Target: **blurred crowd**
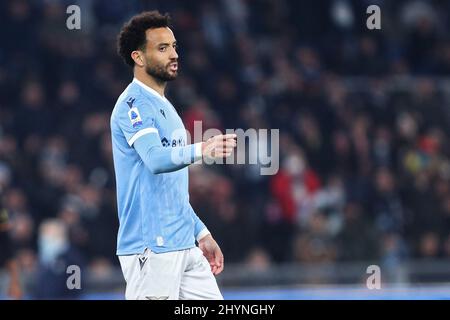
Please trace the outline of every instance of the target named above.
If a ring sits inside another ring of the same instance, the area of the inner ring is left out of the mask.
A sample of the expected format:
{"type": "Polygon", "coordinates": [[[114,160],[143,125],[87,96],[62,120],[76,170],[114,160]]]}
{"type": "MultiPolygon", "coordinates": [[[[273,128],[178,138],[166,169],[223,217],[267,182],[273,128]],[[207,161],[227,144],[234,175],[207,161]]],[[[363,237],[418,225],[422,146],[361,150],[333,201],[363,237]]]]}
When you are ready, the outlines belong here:
{"type": "Polygon", "coordinates": [[[123,23],[139,11],[155,9],[171,14],[179,49],[181,70],[177,80],[169,84],[167,95],[181,114],[187,128],[192,130],[194,121],[202,121],[203,128],[280,129],[280,170],[274,176],[261,176],[259,169],[251,165],[217,166],[193,166],[190,170],[191,204],[221,246],[227,262],[238,262],[261,268],[283,262],[322,263],[371,260],[390,266],[412,259],[450,259],[450,127],[449,86],[445,79],[450,73],[450,1],[377,1],[353,0],[291,1],[287,0],[159,1],[48,1],[14,0],[0,3],[0,161],[0,193],[3,206],[8,212],[16,255],[24,274],[45,270],[47,258],[70,249],[69,258],[90,266],[98,276],[106,276],[118,262],[115,255],[117,218],[109,122],[110,113],[118,96],[132,79],[132,72],[115,53],[116,37],[123,23]],[[377,3],[382,9],[382,30],[367,30],[366,7],[377,3]],[[81,7],[81,30],[68,30],[66,9],[72,3],[81,7]],[[60,231],[53,233],[48,224],[60,231]]]}

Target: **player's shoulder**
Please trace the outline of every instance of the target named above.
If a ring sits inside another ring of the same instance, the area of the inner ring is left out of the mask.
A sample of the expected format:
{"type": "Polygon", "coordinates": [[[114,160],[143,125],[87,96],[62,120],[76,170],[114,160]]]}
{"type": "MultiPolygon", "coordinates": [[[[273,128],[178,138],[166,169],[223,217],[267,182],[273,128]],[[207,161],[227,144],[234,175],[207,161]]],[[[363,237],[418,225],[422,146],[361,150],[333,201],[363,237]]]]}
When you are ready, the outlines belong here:
{"type": "Polygon", "coordinates": [[[157,108],[158,100],[153,96],[146,93],[137,83],[131,82],[121,95],[119,97],[115,105],[114,109],[112,113],[112,117],[118,113],[128,113],[130,109],[137,108],[142,112],[151,112],[152,110],[157,108]]]}
{"type": "Polygon", "coordinates": [[[145,99],[145,98],[140,90],[136,87],[134,83],[132,81],[127,87],[121,94],[118,98],[114,107],[113,114],[119,112],[123,112],[128,110],[137,105],[143,100],[145,99]]]}

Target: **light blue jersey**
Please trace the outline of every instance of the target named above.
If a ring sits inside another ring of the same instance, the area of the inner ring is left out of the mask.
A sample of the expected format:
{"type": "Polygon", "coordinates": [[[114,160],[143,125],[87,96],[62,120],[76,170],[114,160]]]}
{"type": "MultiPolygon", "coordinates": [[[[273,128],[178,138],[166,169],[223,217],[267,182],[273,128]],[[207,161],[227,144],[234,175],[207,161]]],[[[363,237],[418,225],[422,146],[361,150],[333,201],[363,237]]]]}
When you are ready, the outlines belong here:
{"type": "Polygon", "coordinates": [[[188,184],[188,170],[187,165],[201,159],[201,144],[187,145],[185,128],[181,119],[170,102],[155,91],[135,78],[118,99],[111,116],[112,148],[116,180],[118,213],[120,223],[117,242],[117,255],[141,254],[147,248],[157,253],[187,249],[195,246],[195,240],[209,233],[205,226],[197,216],[189,203],[188,184]]]}

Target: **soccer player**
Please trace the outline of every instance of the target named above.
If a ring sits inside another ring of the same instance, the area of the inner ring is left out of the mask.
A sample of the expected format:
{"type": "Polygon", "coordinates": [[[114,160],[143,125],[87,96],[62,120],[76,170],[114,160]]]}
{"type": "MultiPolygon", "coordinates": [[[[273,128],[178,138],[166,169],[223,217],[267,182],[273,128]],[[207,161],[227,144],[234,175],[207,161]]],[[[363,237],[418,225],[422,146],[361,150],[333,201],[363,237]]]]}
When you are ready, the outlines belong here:
{"type": "Polygon", "coordinates": [[[164,94],[167,82],[176,79],[178,71],[178,59],[176,39],[170,27],[170,17],[151,10],[135,16],[122,28],[118,38],[118,52],[127,64],[133,68],[134,78],[118,99],[111,116],[112,146],[116,180],[119,221],[117,252],[126,283],[125,299],[223,299],[214,276],[220,273],[224,266],[223,254],[208,230],[196,214],[189,203],[187,166],[205,157],[212,159],[230,156],[236,143],[234,134],[215,136],[205,142],[188,144],[185,128],[176,110],[164,94]]]}

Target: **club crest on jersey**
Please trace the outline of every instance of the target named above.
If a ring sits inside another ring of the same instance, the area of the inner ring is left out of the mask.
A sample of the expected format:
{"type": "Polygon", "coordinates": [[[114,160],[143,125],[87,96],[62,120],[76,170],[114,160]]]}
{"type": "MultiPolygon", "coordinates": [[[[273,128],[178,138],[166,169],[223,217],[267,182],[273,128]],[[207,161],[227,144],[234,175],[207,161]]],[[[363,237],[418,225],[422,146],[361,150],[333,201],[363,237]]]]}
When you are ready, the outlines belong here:
{"type": "Polygon", "coordinates": [[[135,128],[141,125],[142,125],[142,119],[138,110],[135,106],[128,111],[129,118],[134,129],[135,128]]]}

